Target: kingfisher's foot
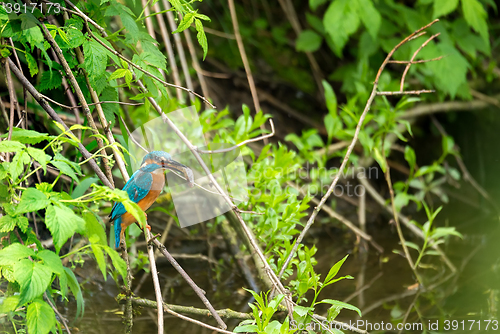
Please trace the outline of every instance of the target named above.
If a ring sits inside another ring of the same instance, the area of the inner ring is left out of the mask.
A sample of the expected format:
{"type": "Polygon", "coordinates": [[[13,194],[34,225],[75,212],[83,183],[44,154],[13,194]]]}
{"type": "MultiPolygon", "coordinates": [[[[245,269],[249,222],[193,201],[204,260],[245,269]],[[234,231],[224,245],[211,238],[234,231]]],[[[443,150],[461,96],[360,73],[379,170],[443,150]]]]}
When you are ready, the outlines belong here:
{"type": "Polygon", "coordinates": [[[146,224],[146,228],[151,232],[151,226],[148,224],[146,224]]]}

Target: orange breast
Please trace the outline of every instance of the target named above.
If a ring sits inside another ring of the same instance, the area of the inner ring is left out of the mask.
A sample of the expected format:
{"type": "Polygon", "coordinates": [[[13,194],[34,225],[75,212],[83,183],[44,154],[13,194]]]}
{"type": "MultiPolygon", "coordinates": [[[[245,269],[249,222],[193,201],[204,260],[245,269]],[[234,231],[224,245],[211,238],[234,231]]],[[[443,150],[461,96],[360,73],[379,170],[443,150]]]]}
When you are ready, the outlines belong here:
{"type": "MultiPolygon", "coordinates": [[[[149,193],[142,199],[137,203],[142,210],[145,211],[154,203],[160,194],[165,184],[165,178],[163,170],[158,170],[152,173],[153,181],[151,189],[149,193]]],[[[137,221],[134,216],[127,212],[122,215],[122,229],[124,229],[137,221]]]]}

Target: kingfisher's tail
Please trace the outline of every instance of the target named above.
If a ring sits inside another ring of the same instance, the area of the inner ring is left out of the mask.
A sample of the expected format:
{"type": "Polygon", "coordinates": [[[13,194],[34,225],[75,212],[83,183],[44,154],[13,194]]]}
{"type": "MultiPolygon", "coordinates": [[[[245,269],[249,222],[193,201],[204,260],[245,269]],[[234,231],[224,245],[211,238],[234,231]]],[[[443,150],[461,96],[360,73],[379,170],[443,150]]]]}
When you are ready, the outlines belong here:
{"type": "Polygon", "coordinates": [[[120,243],[120,238],[122,230],[122,218],[121,216],[114,220],[114,224],[115,242],[115,248],[118,248],[120,243]]]}

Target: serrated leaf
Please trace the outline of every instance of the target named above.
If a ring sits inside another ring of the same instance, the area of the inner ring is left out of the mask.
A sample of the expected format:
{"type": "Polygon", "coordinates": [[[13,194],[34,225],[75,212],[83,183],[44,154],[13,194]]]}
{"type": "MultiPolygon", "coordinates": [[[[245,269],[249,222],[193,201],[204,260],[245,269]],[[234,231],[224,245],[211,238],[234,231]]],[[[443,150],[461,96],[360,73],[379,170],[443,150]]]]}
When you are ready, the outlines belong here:
{"type": "Polygon", "coordinates": [[[9,215],[5,215],[1,217],[0,218],[0,232],[9,232],[11,231],[17,226],[25,233],[29,225],[28,219],[27,218],[23,216],[19,216],[13,217],[9,215]]]}
{"type": "Polygon", "coordinates": [[[128,70],[126,69],[118,69],[110,75],[108,79],[108,81],[115,79],[121,78],[125,76],[125,75],[128,70]]]}
{"type": "Polygon", "coordinates": [[[354,33],[358,28],[360,22],[359,17],[354,7],[353,1],[349,0],[334,0],[328,7],[323,18],[323,22],[326,31],[333,43],[334,47],[334,51],[340,58],[342,55],[342,51],[350,35],[354,33]]]}
{"type": "Polygon", "coordinates": [[[56,324],[55,314],[52,308],[42,299],[37,299],[30,304],[27,309],[26,318],[27,325],[28,329],[28,333],[33,334],[46,334],[54,328],[56,324]]]}
{"type": "Polygon", "coordinates": [[[93,39],[89,39],[91,40],[86,40],[83,44],[83,48],[85,59],[83,66],[86,70],[88,74],[93,80],[98,77],[102,76],[106,69],[107,65],[107,54],[106,50],[103,46],[93,39]]]}
{"type": "Polygon", "coordinates": [[[0,142],[0,152],[17,152],[23,150],[25,147],[25,145],[17,141],[12,141],[14,140],[9,141],[5,140],[0,142]]]}
{"type": "Polygon", "coordinates": [[[298,51],[309,52],[313,52],[318,50],[321,45],[323,39],[320,35],[315,32],[311,30],[303,30],[298,37],[296,41],[296,50],[298,51]]]}
{"type": "Polygon", "coordinates": [[[40,163],[41,166],[45,169],[46,163],[47,165],[47,160],[45,152],[41,149],[30,147],[28,147],[27,150],[28,154],[35,160],[40,163]]]}
{"type": "Polygon", "coordinates": [[[84,223],[83,219],[78,216],[69,208],[65,206],[60,207],[54,205],[50,205],[46,212],[46,218],[45,222],[48,228],[51,233],[54,240],[54,244],[56,248],[58,254],[60,250],[65,243],[75,232],[83,227],[84,223]]]}
{"type": "Polygon", "coordinates": [[[108,246],[104,246],[103,248],[110,257],[112,261],[112,263],[115,268],[122,277],[124,281],[126,281],[127,275],[127,267],[125,262],[122,258],[115,250],[108,246]]]}
{"type": "Polygon", "coordinates": [[[61,259],[60,258],[57,254],[52,251],[45,249],[40,251],[35,255],[43,261],[45,265],[49,266],[52,270],[55,273],[60,276],[64,274],[64,270],[61,259]]]}
{"type": "Polygon", "coordinates": [[[23,259],[14,265],[14,276],[20,287],[20,294],[21,296],[20,305],[33,300],[43,294],[48,287],[52,277],[52,272],[51,268],[43,264],[32,261],[28,259],[23,259]]]}
{"type": "Polygon", "coordinates": [[[35,256],[35,252],[31,249],[19,243],[14,243],[0,250],[0,266],[8,266],[12,265],[16,263],[20,260],[31,256],[35,256]]]}
{"type": "Polygon", "coordinates": [[[66,162],[57,160],[53,160],[49,162],[51,164],[57,168],[61,173],[70,177],[77,183],[79,182],[78,178],[73,170],[66,162]]]}
{"type": "Polygon", "coordinates": [[[181,22],[179,23],[178,28],[172,33],[177,33],[181,32],[190,27],[193,22],[195,18],[195,14],[193,13],[187,13],[183,18],[181,22]]]}
{"type": "Polygon", "coordinates": [[[83,214],[83,218],[85,222],[85,226],[86,236],[90,238],[90,237],[94,235],[98,238],[96,243],[100,244],[101,245],[106,245],[107,243],[106,233],[105,233],[104,229],[99,222],[92,212],[86,210],[83,214]]]}
{"type": "Polygon", "coordinates": [[[47,90],[51,90],[60,87],[62,84],[62,77],[59,71],[53,70],[55,71],[47,71],[43,72],[40,82],[39,87],[40,92],[46,91],[47,90]]]}
{"type": "MultiPolygon", "coordinates": [[[[107,121],[111,123],[111,127],[114,126],[116,115],[119,114],[119,108],[118,104],[112,103],[105,103],[101,105],[103,110],[104,115],[107,121]]],[[[109,86],[104,89],[99,97],[100,101],[119,101],[118,90],[119,89],[109,86]]],[[[128,69],[124,71],[130,72],[128,69]]]]}
{"type": "Polygon", "coordinates": [[[39,210],[45,209],[50,203],[50,202],[46,194],[39,190],[35,188],[30,187],[24,191],[21,197],[21,200],[16,208],[16,212],[19,213],[35,212],[39,210]]]}
{"type": "Polygon", "coordinates": [[[84,43],[85,39],[84,35],[81,31],[81,29],[79,30],[75,28],[72,27],[67,29],[66,35],[69,41],[68,45],[69,43],[70,48],[76,48],[80,46],[84,43]]]}
{"type": "Polygon", "coordinates": [[[439,16],[444,16],[452,12],[456,9],[458,4],[458,0],[434,0],[433,9],[433,17],[436,18],[441,17],[439,16]]]}
{"type": "Polygon", "coordinates": [[[208,44],[207,39],[205,33],[203,29],[203,25],[201,21],[199,19],[195,19],[195,24],[197,32],[197,38],[199,43],[203,50],[203,59],[204,61],[208,51],[208,44]]]}
{"type": "Polygon", "coordinates": [[[35,76],[35,75],[39,72],[38,65],[35,59],[27,49],[25,54],[28,65],[31,77],[35,76]]]}
{"type": "Polygon", "coordinates": [[[462,0],[462,4],[463,14],[468,25],[472,27],[475,31],[479,33],[486,43],[489,44],[489,36],[487,22],[487,13],[482,4],[477,0],[462,0]]]}
{"type": "Polygon", "coordinates": [[[357,3],[357,7],[360,18],[363,24],[374,41],[376,40],[381,23],[381,16],[371,0],[355,0],[357,3]]]}
{"type": "Polygon", "coordinates": [[[13,295],[3,299],[3,303],[0,306],[0,313],[6,314],[10,312],[15,311],[17,306],[18,306],[20,297],[18,296],[20,295],[13,295]]]}
{"type": "Polygon", "coordinates": [[[13,179],[13,180],[17,180],[18,178],[24,170],[24,166],[30,162],[30,158],[27,152],[25,151],[21,151],[15,155],[10,165],[10,173],[13,179]]]}

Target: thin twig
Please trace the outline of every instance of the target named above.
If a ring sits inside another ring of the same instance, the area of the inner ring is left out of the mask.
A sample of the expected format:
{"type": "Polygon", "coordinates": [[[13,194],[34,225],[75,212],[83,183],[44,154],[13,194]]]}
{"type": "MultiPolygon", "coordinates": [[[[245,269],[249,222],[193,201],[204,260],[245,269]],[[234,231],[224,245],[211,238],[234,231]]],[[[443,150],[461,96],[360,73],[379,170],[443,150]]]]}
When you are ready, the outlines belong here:
{"type": "MultiPolygon", "coordinates": [[[[43,97],[27,79],[20,71],[15,65],[9,57],[8,60],[11,69],[23,86],[25,86],[30,93],[33,97],[39,104],[49,115],[53,119],[57,122],[61,124],[68,133],[74,135],[72,132],[62,120],[59,116],[43,97]]],[[[104,184],[112,189],[114,188],[108,179],[104,174],[99,168],[92,156],[81,142],[79,142],[78,145],[79,150],[82,154],[85,159],[88,160],[89,164],[96,174],[104,184]]]]}
{"type": "MultiPolygon", "coordinates": [[[[158,273],[156,267],[156,262],[154,254],[154,249],[151,243],[147,248],[148,252],[148,256],[150,265],[150,271],[152,276],[154,289],[157,302],[157,308],[158,330],[158,334],[164,334],[163,308],[163,303],[162,294],[159,282],[158,273]]],[[[144,229],[144,233],[146,240],[150,240],[151,234],[148,229],[144,229]]],[[[155,238],[154,241],[158,241],[155,238]]]]}
{"type": "MultiPolygon", "coordinates": [[[[9,126],[7,140],[11,140],[14,124],[14,112],[15,104],[17,103],[17,99],[14,88],[10,71],[10,65],[8,61],[7,60],[4,64],[6,80],[9,94],[10,103],[9,126]]],[[[10,161],[10,155],[8,152],[6,155],[6,161],[10,161]]]]}
{"type": "MultiPolygon", "coordinates": [[[[51,46],[55,52],[65,72],[68,77],[70,82],[73,87],[80,102],[82,106],[83,111],[94,134],[98,135],[99,133],[96,126],[89,108],[82,91],[68,63],[64,57],[62,51],[44,24],[42,24],[41,27],[46,39],[51,46]]],[[[106,151],[103,148],[102,152],[103,156],[102,163],[107,177],[110,183],[114,184],[113,176],[109,164],[106,151]]],[[[99,149],[102,149],[104,146],[102,138],[95,136],[95,139],[98,145],[99,149]]]]}
{"type": "Polygon", "coordinates": [[[376,95],[382,96],[383,95],[387,96],[398,95],[418,95],[426,93],[433,93],[436,91],[434,90],[414,90],[410,91],[402,91],[404,92],[398,91],[381,91],[376,93],[376,95]]]}
{"type": "Polygon", "coordinates": [[[419,33],[438,21],[437,19],[416,31],[403,40],[391,50],[380,67],[378,71],[374,82],[372,91],[368,99],[362,114],[361,115],[357,124],[353,138],[340,167],[339,172],[336,176],[325,194],[318,205],[315,208],[306,225],[296,240],[293,248],[284,263],[279,274],[280,278],[284,272],[297,251],[297,250],[305,235],[314,222],[314,220],[324,204],[332,193],[343,171],[346,167],[347,163],[357,141],[359,133],[363,124],[365,118],[377,93],[378,83],[380,77],[387,63],[398,48],[419,33]]]}
{"type": "MultiPolygon", "coordinates": [[[[133,103],[117,101],[100,101],[98,102],[92,103],[88,103],[88,106],[91,106],[103,104],[117,104],[124,105],[137,106],[145,104],[143,103],[133,103]]],[[[45,99],[63,108],[68,109],[78,109],[83,107],[81,105],[69,106],[58,102],[42,94],[44,98],[45,99]]],[[[75,122],[78,123],[78,121],[75,122]]]]}
{"type": "Polygon", "coordinates": [[[120,53],[115,50],[107,45],[94,35],[94,34],[88,25],[88,21],[86,16],[83,16],[85,24],[86,24],[87,30],[91,36],[95,40],[105,48],[116,56],[128,63],[131,66],[142,72],[148,76],[168,87],[172,87],[178,89],[183,90],[198,97],[205,103],[209,105],[213,108],[216,109],[214,105],[204,97],[197,93],[185,87],[166,82],[139,66],[134,63],[120,53]]]}
{"type": "Polygon", "coordinates": [[[71,334],[71,332],[68,326],[67,321],[58,310],[48,297],[47,293],[45,291],[44,294],[44,298],[57,315],[65,328],[68,334],[71,334]]]}

